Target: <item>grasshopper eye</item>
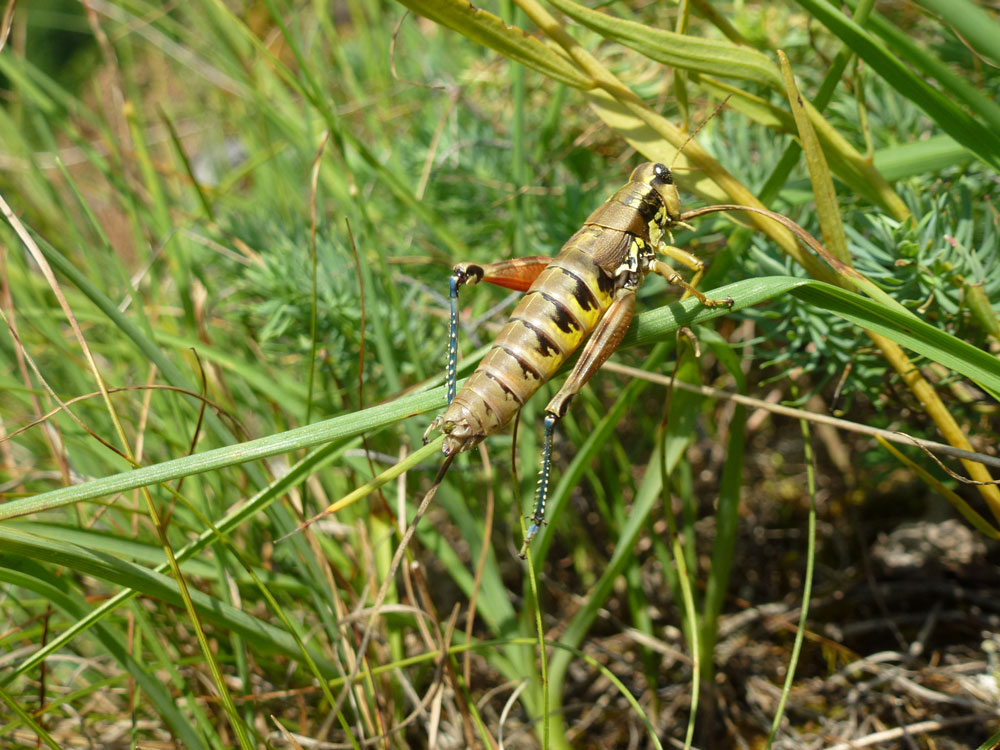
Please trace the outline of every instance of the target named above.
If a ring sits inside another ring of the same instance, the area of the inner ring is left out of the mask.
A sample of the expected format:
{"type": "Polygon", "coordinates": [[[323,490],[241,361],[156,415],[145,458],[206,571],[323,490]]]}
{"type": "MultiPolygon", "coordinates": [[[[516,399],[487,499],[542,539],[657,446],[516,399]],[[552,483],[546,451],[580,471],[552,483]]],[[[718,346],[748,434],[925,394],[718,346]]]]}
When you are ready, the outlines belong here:
{"type": "Polygon", "coordinates": [[[665,165],[658,163],[654,165],[653,170],[655,177],[660,181],[666,184],[672,184],[672,173],[665,165]]]}

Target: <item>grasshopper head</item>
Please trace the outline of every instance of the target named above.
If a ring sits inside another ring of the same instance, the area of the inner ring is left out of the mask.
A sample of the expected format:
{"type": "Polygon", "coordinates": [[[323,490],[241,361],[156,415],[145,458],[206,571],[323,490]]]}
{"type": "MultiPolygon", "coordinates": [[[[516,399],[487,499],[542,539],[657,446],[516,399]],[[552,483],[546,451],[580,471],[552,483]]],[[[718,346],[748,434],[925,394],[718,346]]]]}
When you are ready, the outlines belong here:
{"type": "Polygon", "coordinates": [[[631,175],[631,180],[649,186],[652,190],[651,199],[655,195],[663,206],[664,214],[659,214],[657,217],[662,229],[667,229],[675,224],[678,220],[681,212],[679,194],[673,181],[673,177],[670,169],[661,163],[647,162],[636,168],[631,175]]]}
{"type": "Polygon", "coordinates": [[[669,168],[659,163],[654,163],[652,167],[653,176],[649,183],[659,195],[666,210],[668,222],[668,226],[678,221],[681,211],[679,193],[673,181],[672,173],[669,168]]]}

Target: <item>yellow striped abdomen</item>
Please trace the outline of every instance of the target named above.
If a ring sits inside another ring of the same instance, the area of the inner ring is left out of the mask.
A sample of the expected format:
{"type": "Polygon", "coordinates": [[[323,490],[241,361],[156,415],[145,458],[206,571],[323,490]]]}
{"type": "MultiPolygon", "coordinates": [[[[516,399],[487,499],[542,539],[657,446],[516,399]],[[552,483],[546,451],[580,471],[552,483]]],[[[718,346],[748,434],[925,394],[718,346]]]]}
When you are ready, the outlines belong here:
{"type": "Polygon", "coordinates": [[[628,233],[588,224],[570,238],[560,253],[538,277],[518,304],[490,350],[440,419],[441,428],[446,433],[443,452],[449,455],[469,449],[507,424],[528,399],[550,378],[593,330],[612,302],[614,278],[594,262],[594,246],[623,245],[627,248],[631,238],[628,233]]]}

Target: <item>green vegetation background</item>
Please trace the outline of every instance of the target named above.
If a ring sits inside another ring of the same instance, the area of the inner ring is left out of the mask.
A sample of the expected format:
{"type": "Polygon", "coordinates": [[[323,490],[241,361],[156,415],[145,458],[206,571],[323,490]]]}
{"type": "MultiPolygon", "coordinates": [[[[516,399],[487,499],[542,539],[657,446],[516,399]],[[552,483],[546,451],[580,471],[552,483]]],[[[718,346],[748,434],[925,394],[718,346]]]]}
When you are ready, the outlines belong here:
{"type": "MultiPolygon", "coordinates": [[[[288,733],[356,745],[384,733],[390,746],[428,746],[438,737],[487,746],[506,731],[508,746],[608,746],[639,730],[643,747],[688,738],[697,725],[703,742],[764,741],[783,712],[751,702],[747,662],[717,649],[720,618],[774,601],[803,602],[817,556],[810,540],[820,520],[818,591],[842,591],[863,574],[851,558],[879,532],[927,516],[965,516],[981,541],[996,535],[997,490],[960,486],[914,448],[906,452],[930,474],[920,481],[870,439],[826,436],[814,462],[796,422],[674,390],[664,428],[665,388],[621,374],[600,373],[559,428],[550,519],[527,567],[515,557],[533,490],[543,392],[523,411],[515,452],[509,430],[456,462],[420,525],[401,573],[387,579],[400,533],[438,469],[432,445],[401,478],[296,533],[298,526],[419,448],[424,427],[443,404],[448,269],[455,262],[554,253],[640,160],[676,161],[685,207],[760,199],[810,230],[855,270],[837,272],[754,218],[706,215],[674,239],[709,262],[706,293],[737,298],[736,312],[704,311],[652,279],[641,290],[644,311],[615,361],[995,454],[1000,260],[994,193],[1000,159],[996,19],[971,2],[925,3],[882,17],[860,2],[857,25],[823,0],[793,3],[606,4],[596,16],[565,0],[551,29],[534,5],[403,2],[436,23],[388,2],[244,3],[46,2],[16,5],[0,61],[0,192],[10,212],[0,229],[5,334],[0,335],[1,606],[0,744],[64,746],[85,737],[186,747],[282,746],[288,733]],[[802,96],[818,106],[796,121],[775,52],[785,51],[802,96]],[[702,356],[674,337],[681,324],[694,328],[702,356]],[[684,146],[728,91],[735,97],[684,146]],[[666,508],[661,464],[669,469],[673,503],[666,508]],[[367,612],[386,580],[384,612],[367,612]],[[540,664],[538,638],[553,646],[540,664]]],[[[753,633],[768,657],[755,666],[777,691],[801,647],[805,678],[828,674],[885,644],[878,640],[804,640],[753,633]]],[[[462,295],[461,345],[466,373],[512,307],[511,294],[479,288],[462,295]]],[[[792,742],[815,736],[824,723],[800,709],[776,736],[792,742]]],[[[978,744],[997,728],[966,720],[948,738],[978,744]]],[[[870,717],[898,724],[888,699],[865,704],[870,717]]],[[[979,649],[981,639],[950,634],[940,648],[979,649]]],[[[809,633],[852,613],[820,611],[809,633]]],[[[833,718],[846,697],[835,695],[817,712],[833,718]]]]}

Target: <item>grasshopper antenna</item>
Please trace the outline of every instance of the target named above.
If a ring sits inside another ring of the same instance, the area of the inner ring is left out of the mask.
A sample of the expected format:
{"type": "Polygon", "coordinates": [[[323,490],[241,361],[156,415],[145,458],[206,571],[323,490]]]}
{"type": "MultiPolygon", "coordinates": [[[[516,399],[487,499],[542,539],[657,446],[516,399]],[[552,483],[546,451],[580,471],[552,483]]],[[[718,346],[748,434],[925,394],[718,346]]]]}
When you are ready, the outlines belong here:
{"type": "Polygon", "coordinates": [[[720,111],[724,108],[733,95],[729,93],[716,107],[710,115],[702,120],[698,125],[693,132],[691,132],[681,145],[675,152],[668,167],[672,172],[675,160],[680,155],[683,150],[697,135],[704,126],[718,115],[720,111]]]}

